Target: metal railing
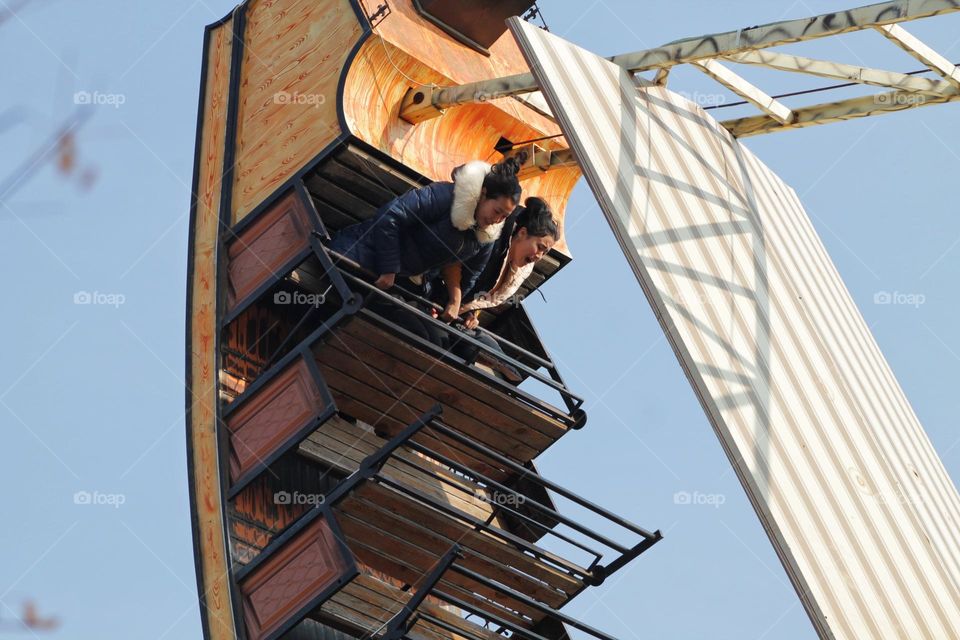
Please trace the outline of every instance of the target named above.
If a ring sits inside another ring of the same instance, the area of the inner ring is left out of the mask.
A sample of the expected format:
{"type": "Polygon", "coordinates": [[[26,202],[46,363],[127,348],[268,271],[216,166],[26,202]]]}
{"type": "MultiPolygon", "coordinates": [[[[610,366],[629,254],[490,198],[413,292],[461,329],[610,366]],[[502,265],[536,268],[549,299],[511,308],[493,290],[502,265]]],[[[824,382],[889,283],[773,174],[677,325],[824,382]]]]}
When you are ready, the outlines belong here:
{"type": "Polygon", "coordinates": [[[605,578],[641,554],[662,538],[660,531],[650,532],[564,488],[449,427],[439,420],[441,406],[437,405],[419,419],[392,438],[378,451],[365,459],[358,470],[340,485],[329,498],[329,504],[335,504],[365,481],[375,482],[425,504],[477,530],[485,532],[590,586],[601,584],[605,578]],[[493,507],[495,512],[506,513],[538,529],[543,534],[584,551],[594,559],[586,568],[566,559],[493,524],[491,519],[484,521],[383,473],[382,469],[388,460],[414,468],[418,472],[458,491],[463,491],[462,485],[430,468],[438,465],[418,464],[412,459],[394,455],[402,447],[415,451],[453,471],[497,497],[493,498],[482,492],[473,495],[493,507]],[[414,439],[418,434],[428,430],[437,442],[452,441],[471,449],[482,457],[493,461],[515,474],[514,479],[523,479],[551,491],[600,518],[641,539],[631,546],[624,545],[560,513],[556,509],[489,477],[414,439]],[[580,541],[554,530],[555,524],[562,524],[584,537],[580,541]],[[604,551],[595,549],[596,543],[619,555],[603,564],[604,551]],[[517,509],[521,505],[537,513],[541,520],[517,509]]]}
{"type": "MultiPolygon", "coordinates": [[[[400,285],[395,285],[388,291],[381,290],[371,283],[375,276],[355,262],[325,247],[331,263],[335,265],[346,282],[364,294],[366,308],[371,299],[394,306],[401,312],[412,314],[438,331],[449,336],[452,342],[468,345],[490,358],[504,362],[531,379],[558,393],[568,411],[563,412],[513,385],[473,367],[470,373],[479,373],[486,380],[512,396],[534,405],[574,428],[581,428],[586,420],[582,398],[570,391],[552,360],[545,359],[493,332],[479,327],[480,332],[496,341],[502,350],[496,350],[457,328],[454,323],[449,324],[435,318],[424,310],[444,311],[440,305],[400,285]],[[519,358],[535,363],[546,370],[547,376],[528,365],[519,358]],[[396,297],[391,292],[400,294],[403,298],[396,297]]],[[[443,358],[464,364],[468,363],[450,351],[412,334],[381,315],[367,309],[394,333],[400,332],[410,341],[443,358]]]]}
{"type": "MultiPolygon", "coordinates": [[[[292,269],[300,268],[311,254],[317,258],[327,280],[343,302],[330,318],[322,318],[320,328],[312,330],[305,338],[298,340],[299,332],[321,314],[326,305],[309,307],[263,364],[258,378],[248,387],[248,391],[259,386],[258,382],[270,371],[276,371],[289,361],[290,352],[296,350],[294,343],[311,345],[350,316],[364,310],[365,315],[387,331],[443,360],[464,367],[466,373],[558,420],[570,428],[579,429],[586,423],[586,414],[582,408],[584,400],[569,390],[552,359],[542,357],[489,330],[478,328],[482,334],[496,341],[501,350],[494,349],[457,328],[435,318],[423,309],[443,311],[439,305],[400,285],[395,285],[388,293],[373,285],[374,276],[353,261],[325,247],[320,241],[324,236],[315,230],[310,237],[311,253],[292,269]],[[402,312],[412,314],[460,344],[467,345],[491,359],[503,362],[524,375],[558,394],[566,408],[566,412],[538,397],[468,362],[452,352],[409,332],[373,310],[363,309],[372,298],[393,305],[402,312]],[[526,363],[530,362],[546,370],[546,375],[526,363]],[[398,293],[403,299],[390,294],[398,293]]],[[[535,336],[543,351],[548,352],[534,329],[535,336]]],[[[274,287],[282,278],[273,282],[274,287]]]]}
{"type": "MultiPolygon", "coordinates": [[[[650,532],[604,509],[448,427],[440,419],[442,406],[436,405],[362,461],[356,471],[341,481],[325,499],[279,533],[267,547],[235,576],[242,580],[319,517],[337,519],[341,506],[350,514],[350,508],[343,504],[368,482],[388,487],[393,495],[406,497],[414,504],[460,522],[465,531],[480,532],[486,540],[499,542],[575,579],[580,586],[568,591],[529,574],[531,582],[556,593],[561,607],[587,587],[596,585],[661,539],[660,531],[650,532]],[[552,507],[468,467],[421,443],[420,435],[430,435],[429,442],[455,442],[493,460],[516,475],[511,480],[522,479],[555,493],[641,539],[632,546],[621,544],[562,514],[552,507]],[[506,513],[590,554],[594,560],[586,567],[581,566],[492,524],[497,513],[506,513]],[[483,500],[493,508],[487,521],[477,518],[443,500],[408,486],[397,477],[411,477],[394,465],[409,465],[419,477],[426,476],[483,500]],[[582,540],[551,530],[559,523],[582,535],[582,540]],[[602,564],[605,552],[591,548],[597,544],[618,554],[612,561],[602,564]],[[417,453],[424,457],[398,455],[401,451],[417,453]],[[527,514],[514,508],[514,504],[528,507],[527,514]],[[465,480],[481,490],[470,492],[465,480]],[[485,491],[502,497],[492,501],[485,491]],[[453,474],[436,473],[444,468],[453,474]],[[384,472],[387,462],[394,463],[384,472]]],[[[486,640],[492,630],[501,635],[529,640],[558,640],[567,634],[562,625],[568,625],[600,640],[615,640],[611,636],[560,612],[558,608],[485,575],[475,564],[469,569],[462,561],[483,558],[492,565],[518,576],[526,573],[502,558],[495,559],[472,547],[466,536],[458,536],[423,575],[419,584],[413,585],[411,599],[376,632],[384,640],[406,640],[420,621],[470,640],[486,640]],[[454,614],[473,625],[456,624],[422,607],[429,597],[460,609],[454,614]],[[548,620],[560,624],[557,638],[542,624],[548,620]],[[466,587],[450,579],[453,573],[481,588],[466,587]]],[[[390,508],[394,518],[406,519],[402,504],[390,508]]],[[[363,493],[360,499],[376,503],[378,497],[363,493]]],[[[340,539],[348,550],[350,546],[349,536],[340,539]]]]}

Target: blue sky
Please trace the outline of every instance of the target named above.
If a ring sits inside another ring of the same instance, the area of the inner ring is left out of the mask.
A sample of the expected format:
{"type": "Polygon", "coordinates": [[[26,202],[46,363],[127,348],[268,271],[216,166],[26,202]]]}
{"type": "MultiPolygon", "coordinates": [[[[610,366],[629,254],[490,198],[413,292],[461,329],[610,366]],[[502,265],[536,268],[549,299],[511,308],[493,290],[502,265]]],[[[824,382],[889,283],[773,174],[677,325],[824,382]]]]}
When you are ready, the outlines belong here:
{"type": "MultiPolygon", "coordinates": [[[[183,415],[183,326],[188,212],[203,27],[231,10],[231,3],[208,0],[143,3],[41,0],[25,7],[11,0],[0,1],[17,12],[0,23],[0,181],[5,178],[73,112],[76,91],[107,95],[77,136],[76,173],[64,178],[50,164],[0,202],[0,259],[6,279],[2,335],[6,337],[0,380],[0,480],[4,494],[0,549],[0,638],[25,636],[6,629],[27,598],[62,622],[55,638],[200,638],[187,493],[183,415]],[[75,505],[74,494],[86,491],[114,504],[75,505]],[[101,304],[75,304],[75,296],[87,292],[101,304]],[[80,185],[81,172],[97,176],[91,189],[80,185]]],[[[528,304],[535,321],[574,390],[586,399],[589,426],[557,443],[540,461],[542,473],[647,527],[663,529],[666,539],[603,586],[579,596],[569,611],[620,638],[813,638],[815,633],[586,185],[580,182],[568,207],[568,240],[576,260],[528,304]],[[672,496],[681,490],[723,496],[721,505],[676,505],[672,496]],[[602,285],[604,297],[585,297],[602,285]]],[[[960,215],[951,186],[960,167],[960,106],[951,103],[894,115],[751,139],[746,144],[796,189],[952,478],[960,477],[960,433],[957,428],[960,306],[955,291],[960,268],[960,215]],[[923,304],[874,304],[882,292],[912,294],[923,304]]],[[[696,1],[636,3],[614,0],[575,2],[541,1],[551,31],[604,55],[652,47],[675,39],[849,7],[841,2],[696,1]]],[[[800,53],[905,72],[919,65],[874,32],[795,49],[800,53]]],[[[960,15],[913,23],[909,28],[953,60],[960,60],[960,15]]],[[[677,72],[670,85],[708,104],[732,100],[694,72],[677,72]]],[[[787,83],[770,75],[756,75],[770,92],[830,84],[813,78],[787,83]]]]}

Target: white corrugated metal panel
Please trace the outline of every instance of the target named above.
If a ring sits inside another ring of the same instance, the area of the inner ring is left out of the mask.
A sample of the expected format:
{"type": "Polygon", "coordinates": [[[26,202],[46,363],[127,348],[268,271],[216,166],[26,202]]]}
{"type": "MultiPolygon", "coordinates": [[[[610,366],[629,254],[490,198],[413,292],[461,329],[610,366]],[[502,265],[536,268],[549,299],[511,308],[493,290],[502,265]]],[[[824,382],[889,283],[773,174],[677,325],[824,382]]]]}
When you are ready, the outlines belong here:
{"type": "Polygon", "coordinates": [[[662,87],[641,89],[622,68],[519,20],[510,25],[602,208],[821,637],[960,639],[960,498],[793,191],[697,105],[662,87]]]}

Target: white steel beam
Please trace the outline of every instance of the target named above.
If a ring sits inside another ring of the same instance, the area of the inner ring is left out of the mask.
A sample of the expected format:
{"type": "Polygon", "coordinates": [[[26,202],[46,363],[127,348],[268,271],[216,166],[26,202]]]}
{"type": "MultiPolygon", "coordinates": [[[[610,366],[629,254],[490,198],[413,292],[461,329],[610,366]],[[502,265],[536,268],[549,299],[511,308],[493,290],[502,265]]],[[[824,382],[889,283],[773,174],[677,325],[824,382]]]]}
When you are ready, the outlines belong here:
{"type": "Polygon", "coordinates": [[[716,60],[711,59],[692,63],[692,65],[756,106],[772,118],[782,124],[789,124],[794,118],[794,114],[790,109],[716,60]]]}
{"type": "Polygon", "coordinates": [[[960,91],[950,87],[950,91],[937,95],[921,94],[903,91],[891,92],[794,109],[795,119],[790,123],[784,124],[769,116],[765,115],[722,121],[722,125],[735,136],[739,138],[805,127],[894,112],[917,107],[956,101],[960,100],[960,91]]]}
{"type": "MultiPolygon", "coordinates": [[[[608,59],[634,73],[655,69],[659,70],[655,82],[662,85],[666,79],[666,70],[675,65],[757,50],[783,44],[809,40],[953,12],[960,11],[960,0],[892,0],[862,7],[800,19],[781,21],[744,29],[680,40],[652,49],[613,56],[608,59]]],[[[530,72],[501,78],[435,89],[428,96],[437,111],[453,106],[537,91],[539,87],[530,72]]],[[[403,118],[408,110],[416,107],[408,106],[400,111],[403,118]]]]}
{"type": "Polygon", "coordinates": [[[813,17],[783,21],[722,33],[681,40],[654,49],[614,56],[608,60],[633,72],[637,72],[790,43],[804,41],[952,12],[960,11],[960,0],[894,0],[843,11],[823,14],[813,17]]]}
{"type": "Polygon", "coordinates": [[[879,32],[931,69],[942,76],[956,88],[960,88],[960,72],[957,67],[946,58],[907,31],[901,26],[896,24],[877,26],[879,32]]]}
{"type": "Polygon", "coordinates": [[[948,91],[951,86],[950,82],[913,76],[897,72],[876,69],[836,62],[809,58],[765,50],[759,50],[727,56],[723,59],[736,63],[760,66],[776,70],[799,73],[904,91],[937,95],[948,91]]]}

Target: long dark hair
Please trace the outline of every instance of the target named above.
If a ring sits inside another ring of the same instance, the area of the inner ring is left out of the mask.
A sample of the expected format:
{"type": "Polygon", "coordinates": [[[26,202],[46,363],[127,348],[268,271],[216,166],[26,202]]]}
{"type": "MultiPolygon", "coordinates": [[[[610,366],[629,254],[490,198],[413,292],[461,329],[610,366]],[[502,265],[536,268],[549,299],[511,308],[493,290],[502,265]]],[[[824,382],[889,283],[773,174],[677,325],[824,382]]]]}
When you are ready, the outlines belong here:
{"type": "Polygon", "coordinates": [[[485,190],[487,200],[507,196],[516,202],[520,201],[522,190],[517,175],[522,165],[526,161],[527,153],[522,151],[515,156],[508,158],[492,166],[490,171],[484,179],[482,186],[485,190]]]}
{"type": "Polygon", "coordinates": [[[528,197],[524,203],[524,209],[517,216],[516,225],[513,232],[515,234],[522,228],[526,228],[528,236],[542,237],[549,236],[555,240],[559,240],[559,229],[549,205],[542,199],[538,197],[528,197]]]}

